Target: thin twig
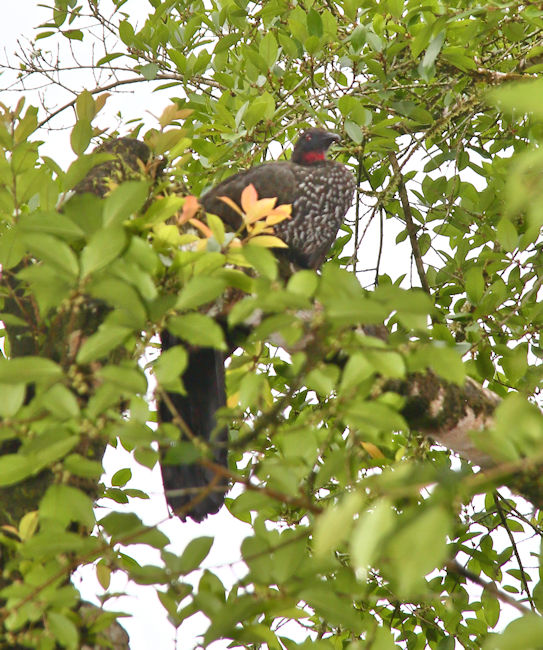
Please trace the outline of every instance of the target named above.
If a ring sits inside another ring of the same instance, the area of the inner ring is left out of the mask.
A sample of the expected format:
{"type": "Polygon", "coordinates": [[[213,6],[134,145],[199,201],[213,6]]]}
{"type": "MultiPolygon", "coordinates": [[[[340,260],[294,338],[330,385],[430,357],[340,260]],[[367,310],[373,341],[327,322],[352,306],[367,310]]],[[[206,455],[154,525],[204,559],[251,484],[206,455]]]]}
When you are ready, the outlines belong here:
{"type": "Polygon", "coordinates": [[[389,159],[398,184],[398,191],[404,214],[407,229],[415,262],[422,288],[430,295],[430,290],[423,264],[417,237],[417,229],[414,222],[406,188],[398,161],[393,151],[389,155],[389,159]]]}
{"type": "Polygon", "coordinates": [[[486,581],[479,576],[461,566],[458,562],[453,560],[446,563],[446,569],[452,573],[457,574],[482,587],[497,597],[500,601],[513,607],[524,614],[533,614],[532,610],[521,604],[508,594],[500,590],[494,582],[486,581]]]}
{"type": "Polygon", "coordinates": [[[507,522],[502,506],[500,502],[501,498],[499,494],[496,491],[493,496],[495,505],[502,524],[505,529],[510,540],[510,542],[520,570],[520,578],[523,588],[532,607],[535,611],[535,606],[531,595],[529,589],[525,574],[524,568],[512,533],[507,522]]]}

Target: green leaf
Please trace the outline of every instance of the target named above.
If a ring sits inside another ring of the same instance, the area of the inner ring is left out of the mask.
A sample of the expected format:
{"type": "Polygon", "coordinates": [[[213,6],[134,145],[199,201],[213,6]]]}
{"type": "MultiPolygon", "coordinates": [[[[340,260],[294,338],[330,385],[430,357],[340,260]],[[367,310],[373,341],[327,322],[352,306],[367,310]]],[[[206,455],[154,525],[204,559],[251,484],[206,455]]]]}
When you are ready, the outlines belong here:
{"type": "Polygon", "coordinates": [[[89,459],[75,453],[67,456],[63,462],[64,468],[72,474],[76,476],[80,476],[84,478],[92,478],[99,479],[103,472],[103,470],[101,462],[89,459]]]}
{"type": "Polygon", "coordinates": [[[194,345],[217,348],[215,349],[225,350],[224,334],[222,328],[211,318],[202,314],[192,313],[183,316],[179,316],[170,318],[167,323],[167,327],[173,334],[194,345]]]}
{"type": "Polygon", "coordinates": [[[314,271],[306,270],[302,270],[294,274],[289,278],[287,286],[288,291],[308,298],[313,296],[318,286],[318,277],[314,271]]]}
{"type": "Polygon", "coordinates": [[[185,349],[178,345],[163,352],[153,366],[156,378],[160,386],[168,390],[174,390],[179,392],[181,388],[180,379],[186,367],[188,359],[188,355],[185,349]]]}
{"type": "Polygon", "coordinates": [[[154,80],[159,72],[159,66],[154,63],[150,63],[145,65],[136,67],[137,69],[143,77],[147,80],[154,80]]]}
{"type": "Polygon", "coordinates": [[[339,368],[331,364],[326,364],[313,369],[307,374],[305,381],[308,387],[323,397],[329,395],[335,388],[339,375],[339,368]]]}
{"type": "Polygon", "coordinates": [[[91,285],[89,291],[93,297],[106,301],[111,306],[114,308],[114,312],[110,315],[110,319],[117,325],[132,327],[134,329],[138,329],[143,328],[147,317],[147,313],[139,294],[129,281],[125,281],[113,277],[98,280],[91,285]]]}
{"type": "Polygon", "coordinates": [[[0,263],[3,269],[11,269],[19,263],[25,253],[25,244],[18,230],[14,228],[8,230],[1,233],[0,240],[0,263]]]}
{"type": "Polygon", "coordinates": [[[307,28],[310,35],[318,37],[322,37],[323,33],[323,26],[322,19],[320,13],[313,8],[311,8],[307,13],[307,28]]]}
{"type": "Polygon", "coordinates": [[[361,144],[363,137],[363,133],[362,129],[359,125],[354,122],[350,120],[345,120],[345,130],[350,139],[357,144],[361,144]]]}
{"type": "Polygon", "coordinates": [[[103,268],[109,264],[119,256],[125,247],[127,239],[125,231],[121,226],[99,229],[91,237],[81,253],[81,274],[83,278],[103,268]]]}
{"type": "Polygon", "coordinates": [[[89,146],[93,134],[91,122],[85,119],[79,119],[73,127],[70,138],[71,146],[74,153],[78,156],[82,155],[89,146]]]}
{"type": "Polygon", "coordinates": [[[48,626],[49,628],[60,645],[66,648],[76,650],[79,648],[79,632],[75,624],[66,615],[53,611],[48,611],[47,616],[48,626]]]}
{"type": "Polygon", "coordinates": [[[76,397],[72,391],[62,384],[58,383],[46,392],[44,400],[47,405],[48,410],[60,419],[75,418],[80,415],[79,405],[76,397]]]}
{"type": "Polygon", "coordinates": [[[249,106],[244,116],[244,121],[248,129],[249,128],[253,128],[258,122],[272,119],[275,112],[275,101],[272,95],[266,91],[257,97],[249,106]]]}
{"type": "Polygon", "coordinates": [[[147,389],[147,381],[142,369],[137,366],[132,366],[128,361],[125,365],[109,365],[101,368],[98,374],[101,379],[114,384],[127,393],[138,394],[144,394],[147,389]]]}
{"type": "Polygon", "coordinates": [[[176,310],[185,310],[192,309],[213,301],[224,292],[226,286],[226,282],[223,278],[203,276],[195,276],[188,281],[181,291],[175,304],[176,310]]]}
{"type": "Polygon", "coordinates": [[[440,51],[445,39],[445,32],[441,31],[437,36],[435,36],[429,44],[425,54],[422,61],[422,68],[428,69],[432,67],[440,51]]]}
{"type": "Polygon", "coordinates": [[[315,525],[313,537],[313,545],[315,556],[320,557],[333,550],[340,548],[342,543],[349,535],[353,522],[353,517],[361,508],[363,501],[362,495],[356,491],[345,496],[338,505],[330,507],[322,514],[318,518],[315,525]]]}
{"type": "Polygon", "coordinates": [[[76,102],[76,109],[77,115],[79,120],[85,120],[91,122],[95,115],[95,103],[92,95],[89,91],[85,90],[78,95],[76,102]]]}
{"type": "Polygon", "coordinates": [[[359,634],[363,628],[363,620],[359,613],[354,607],[350,598],[342,597],[337,594],[331,589],[323,585],[315,585],[310,588],[302,590],[298,595],[300,599],[306,602],[315,609],[318,614],[333,625],[340,625],[351,631],[355,634],[359,634]]]}
{"type": "Polygon", "coordinates": [[[18,412],[24,401],[26,393],[26,386],[24,382],[22,383],[0,383],[0,395],[2,396],[0,400],[0,416],[4,418],[11,418],[18,412]]]}
{"type": "Polygon", "coordinates": [[[497,240],[506,251],[512,251],[518,246],[518,235],[515,227],[511,220],[504,216],[498,223],[496,230],[497,240]]]}
{"type": "Polygon", "coordinates": [[[360,353],[354,353],[348,360],[344,367],[340,386],[339,390],[340,394],[344,394],[354,388],[367,379],[373,374],[377,372],[372,364],[368,360],[364,354],[360,353]]]}
{"type": "Polygon", "coordinates": [[[464,277],[467,296],[473,304],[477,304],[482,297],[485,289],[485,282],[483,276],[482,269],[479,267],[472,267],[465,272],[464,277]]]}
{"type": "Polygon", "coordinates": [[[119,470],[112,476],[111,481],[111,485],[119,487],[123,487],[129,482],[132,477],[132,471],[128,468],[124,468],[119,470]]]}
{"type": "Polygon", "coordinates": [[[442,506],[431,506],[400,528],[391,536],[386,547],[386,552],[390,559],[390,572],[402,597],[407,597],[423,588],[425,576],[434,569],[439,568],[447,553],[447,539],[451,531],[451,517],[442,506]],[[420,535],[423,530],[425,535],[420,535]]]}
{"type": "Polygon", "coordinates": [[[15,358],[10,360],[0,359],[0,383],[15,384],[54,380],[62,377],[62,371],[60,367],[51,360],[39,357],[28,356],[28,357],[15,358]]]}
{"type": "Polygon", "coordinates": [[[119,225],[136,213],[142,208],[147,198],[149,184],[145,181],[126,181],[113,190],[110,195],[106,198],[104,206],[104,225],[106,228],[114,225],[119,225]]]}
{"type": "Polygon", "coordinates": [[[30,232],[22,234],[22,240],[26,245],[31,254],[64,272],[70,276],[76,277],[79,272],[79,265],[76,255],[68,245],[60,239],[44,233],[39,234],[30,232]]]}
{"type": "Polygon", "coordinates": [[[6,454],[0,457],[0,487],[5,487],[17,483],[39,471],[34,457],[21,454],[6,454]]]}
{"type": "Polygon", "coordinates": [[[208,213],[206,216],[207,223],[211,230],[216,241],[221,246],[223,246],[225,239],[225,225],[223,221],[218,217],[214,214],[208,213]]]}
{"type": "Polygon", "coordinates": [[[146,528],[145,527],[141,520],[135,513],[117,512],[111,512],[104,517],[98,522],[105,530],[108,534],[114,537],[118,537],[124,535],[129,535],[146,528]]]}
{"type": "Polygon", "coordinates": [[[393,504],[387,499],[383,498],[373,505],[371,509],[363,513],[355,524],[353,532],[350,538],[350,551],[353,562],[363,580],[369,568],[375,561],[382,547],[383,540],[387,539],[394,526],[395,518],[393,504]]]}
{"type": "Polygon", "coordinates": [[[271,280],[275,280],[277,278],[278,270],[277,259],[273,253],[268,249],[256,246],[249,245],[243,246],[242,253],[245,258],[256,270],[259,274],[271,280]]]}
{"type": "Polygon", "coordinates": [[[106,324],[101,324],[98,331],[85,340],[78,352],[77,357],[77,362],[81,364],[86,364],[90,362],[107,356],[110,352],[124,343],[124,342],[132,332],[129,328],[121,326],[106,324]]]}
{"type": "Polygon", "coordinates": [[[194,570],[199,568],[204,559],[206,558],[210,551],[214,541],[214,537],[199,537],[190,541],[185,548],[179,560],[178,569],[179,573],[183,575],[189,573],[194,570]]]}
{"type": "Polygon", "coordinates": [[[278,47],[277,42],[272,32],[268,32],[262,39],[259,45],[259,52],[269,68],[272,68],[277,59],[278,53],[278,47]]]}
{"type": "Polygon", "coordinates": [[[58,521],[65,527],[74,521],[82,524],[89,529],[92,529],[95,523],[95,519],[93,509],[93,501],[85,494],[80,490],[67,485],[55,484],[48,488],[39,506],[40,518],[51,519],[58,521]],[[62,507],[58,506],[62,503],[62,507]]]}
{"type": "Polygon", "coordinates": [[[529,613],[510,623],[501,635],[493,635],[487,639],[483,646],[484,650],[504,650],[535,649],[540,647],[543,634],[543,618],[535,614],[529,613]]]}
{"type": "Polygon", "coordinates": [[[503,111],[512,112],[532,113],[539,118],[543,118],[543,106],[541,100],[543,96],[543,79],[536,79],[510,83],[502,85],[489,91],[488,96],[489,101],[503,111]]]}
{"type": "Polygon", "coordinates": [[[44,233],[62,238],[67,240],[78,239],[84,237],[84,231],[71,219],[65,215],[57,212],[51,213],[35,213],[23,216],[19,222],[19,229],[23,232],[35,232],[44,233]]]}

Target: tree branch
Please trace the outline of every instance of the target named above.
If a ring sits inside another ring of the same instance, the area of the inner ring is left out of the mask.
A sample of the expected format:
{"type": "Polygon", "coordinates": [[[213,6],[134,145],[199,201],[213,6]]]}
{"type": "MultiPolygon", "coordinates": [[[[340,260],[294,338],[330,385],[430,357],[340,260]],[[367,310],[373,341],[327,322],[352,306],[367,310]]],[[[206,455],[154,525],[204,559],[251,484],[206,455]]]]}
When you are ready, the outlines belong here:
{"type": "Polygon", "coordinates": [[[430,288],[426,276],[423,264],[417,237],[417,229],[414,222],[408,196],[399,164],[395,154],[391,151],[389,158],[394,174],[397,179],[398,187],[398,191],[405,218],[406,226],[408,233],[417,270],[422,288],[428,293],[430,293],[430,288]]]}

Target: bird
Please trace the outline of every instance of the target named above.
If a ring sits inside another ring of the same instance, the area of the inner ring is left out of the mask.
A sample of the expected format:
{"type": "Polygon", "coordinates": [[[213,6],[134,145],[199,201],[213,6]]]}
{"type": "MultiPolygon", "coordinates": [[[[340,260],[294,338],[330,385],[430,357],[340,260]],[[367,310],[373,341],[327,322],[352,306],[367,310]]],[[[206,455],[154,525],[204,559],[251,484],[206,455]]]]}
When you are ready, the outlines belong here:
{"type": "MultiPolygon", "coordinates": [[[[220,197],[227,197],[240,207],[242,191],[252,183],[259,198],[277,198],[276,205],[291,204],[291,217],[274,226],[274,233],[287,244],[287,249],[277,249],[279,256],[286,256],[291,270],[304,269],[318,270],[324,261],[353,200],[356,184],[354,176],[346,165],[325,158],[331,145],[340,141],[339,135],[320,128],[308,128],[298,136],[290,160],[267,162],[230,176],[201,195],[200,203],[205,211],[219,217],[234,232],[241,226],[241,216],[220,197]]],[[[220,350],[194,347],[189,350],[189,360],[183,375],[185,394],[174,393],[169,396],[174,407],[194,436],[207,442],[211,451],[210,461],[227,468],[227,444],[228,434],[226,428],[217,428],[216,410],[226,404],[224,373],[225,354],[220,350]]],[[[198,463],[178,465],[161,465],[167,503],[184,520],[188,517],[198,522],[217,512],[223,504],[228,482],[225,474],[217,474],[213,468],[198,463]]],[[[173,421],[172,410],[163,401],[158,407],[161,422],[173,421]]],[[[166,331],[162,335],[162,350],[168,349],[179,342],[174,335],[166,331]]]]}

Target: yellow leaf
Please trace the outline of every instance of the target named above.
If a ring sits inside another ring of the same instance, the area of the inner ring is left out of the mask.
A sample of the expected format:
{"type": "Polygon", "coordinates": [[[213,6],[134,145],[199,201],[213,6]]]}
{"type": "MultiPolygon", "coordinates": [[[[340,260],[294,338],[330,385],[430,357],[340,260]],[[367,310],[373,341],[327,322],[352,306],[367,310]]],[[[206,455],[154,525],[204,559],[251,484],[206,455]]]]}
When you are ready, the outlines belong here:
{"type": "Polygon", "coordinates": [[[368,442],[362,442],[361,444],[365,451],[373,458],[385,458],[384,454],[380,450],[377,446],[372,443],[368,442]]]}
{"type": "Polygon", "coordinates": [[[267,248],[275,248],[273,247],[282,248],[288,248],[287,244],[285,244],[282,240],[275,236],[269,235],[261,235],[250,239],[250,243],[253,245],[259,246],[267,248]]]}
{"type": "Polygon", "coordinates": [[[250,227],[250,235],[251,237],[265,233],[273,234],[273,229],[268,227],[265,222],[259,221],[250,227]]]}
{"type": "Polygon", "coordinates": [[[244,217],[244,215],[242,211],[236,203],[228,197],[226,196],[220,196],[218,198],[228,205],[241,216],[244,217]]]}
{"type": "Polygon", "coordinates": [[[180,234],[178,229],[176,226],[162,223],[158,223],[153,229],[156,238],[161,241],[172,246],[178,245],[180,234]]]}
{"type": "Polygon", "coordinates": [[[191,109],[179,109],[176,104],[171,104],[165,108],[162,114],[159,119],[159,122],[162,128],[175,121],[184,119],[190,115],[194,111],[191,109]]]}
{"type": "Polygon", "coordinates": [[[242,252],[242,248],[237,248],[231,249],[230,246],[227,250],[226,260],[228,264],[233,264],[237,266],[242,267],[250,268],[251,266],[247,261],[245,257],[242,252]]]}
{"type": "Polygon", "coordinates": [[[272,211],[268,215],[265,222],[269,225],[275,225],[291,217],[292,207],[290,204],[283,204],[278,206],[272,211]]]}
{"type": "Polygon", "coordinates": [[[227,407],[232,408],[236,407],[238,405],[239,399],[239,392],[236,392],[228,397],[227,402],[227,407]]]}
{"type": "Polygon", "coordinates": [[[249,210],[246,211],[245,223],[253,223],[266,217],[274,208],[277,198],[266,198],[254,202],[251,206],[249,210]]]}
{"type": "Polygon", "coordinates": [[[38,511],[32,511],[25,514],[22,518],[19,524],[19,536],[22,541],[25,541],[29,539],[33,536],[37,529],[39,521],[39,515],[38,511]]]}

